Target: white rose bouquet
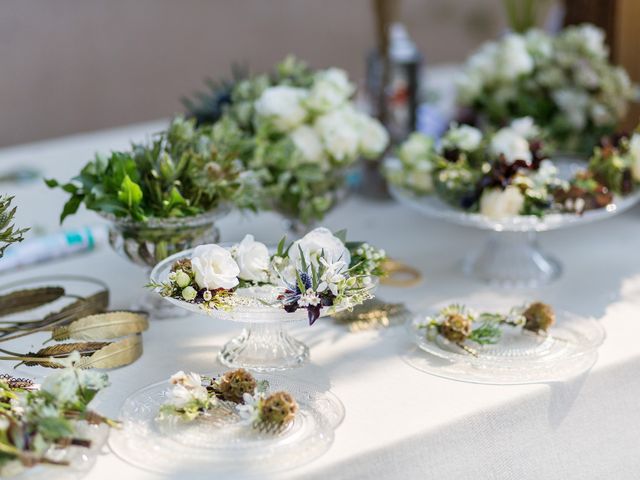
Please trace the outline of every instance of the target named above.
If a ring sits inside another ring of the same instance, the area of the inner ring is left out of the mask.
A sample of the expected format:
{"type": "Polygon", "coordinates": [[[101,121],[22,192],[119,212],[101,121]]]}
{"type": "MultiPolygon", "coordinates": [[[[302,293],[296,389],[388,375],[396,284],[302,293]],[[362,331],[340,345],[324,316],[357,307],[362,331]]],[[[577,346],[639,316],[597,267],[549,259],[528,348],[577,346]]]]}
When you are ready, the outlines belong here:
{"type": "Polygon", "coordinates": [[[284,237],[272,254],[264,243],[256,241],[252,235],[246,235],[242,241],[227,248],[213,244],[197,246],[192,252],[191,256],[174,262],[166,282],[147,285],[157,290],[164,296],[199,305],[206,311],[213,309],[230,310],[247,304],[247,300],[252,294],[261,295],[260,307],[270,303],[262,295],[267,291],[267,298],[271,297],[274,304],[289,312],[293,312],[300,308],[307,309],[311,325],[318,318],[323,307],[351,308],[369,298],[374,279],[383,275],[382,264],[386,257],[385,252],[363,242],[345,242],[345,232],[334,234],[325,228],[317,228],[301,239],[286,246],[284,237]]]}
{"type": "Polygon", "coordinates": [[[529,116],[514,120],[507,126],[484,135],[474,127],[452,124],[438,144],[432,139],[416,132],[397,150],[397,158],[387,162],[385,173],[391,184],[409,191],[418,196],[435,194],[454,207],[481,214],[496,220],[522,215],[542,216],[550,212],[569,213],[581,213],[587,210],[606,207],[614,201],[614,194],[625,195],[636,189],[640,180],[640,134],[604,138],[600,146],[596,147],[586,169],[567,179],[560,178],[557,167],[548,158],[541,139],[543,132],[529,116]]]}
{"type": "Polygon", "coordinates": [[[384,151],[389,141],[387,132],[377,120],[356,110],[351,99],[356,89],[344,71],[336,68],[315,71],[290,56],[278,66],[273,74],[242,78],[207,97],[218,115],[206,115],[192,103],[188,103],[195,116],[209,122],[214,121],[224,126],[230,136],[239,135],[244,138],[246,147],[237,153],[245,167],[258,174],[264,187],[265,205],[307,225],[321,219],[337,200],[337,194],[344,184],[344,170],[361,157],[375,158],[384,151]]]}
{"type": "Polygon", "coordinates": [[[608,59],[608,50],[604,42],[604,33],[593,25],[585,24],[566,28],[556,37],[535,29],[522,34],[509,33],[500,40],[487,43],[469,58],[464,70],[457,80],[457,99],[463,118],[478,125],[503,126],[515,118],[530,117],[543,128],[547,138],[562,150],[589,154],[602,135],[612,134],[618,123],[626,113],[628,103],[633,97],[633,89],[625,69],[611,65],[608,59]]]}

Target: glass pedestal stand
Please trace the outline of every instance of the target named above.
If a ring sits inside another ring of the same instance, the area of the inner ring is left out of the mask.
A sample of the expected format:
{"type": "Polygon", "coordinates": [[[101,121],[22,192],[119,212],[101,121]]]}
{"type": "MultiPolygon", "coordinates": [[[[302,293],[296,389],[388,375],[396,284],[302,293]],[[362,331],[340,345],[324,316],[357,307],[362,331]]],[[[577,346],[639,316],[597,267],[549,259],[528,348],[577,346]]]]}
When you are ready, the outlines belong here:
{"type": "Polygon", "coordinates": [[[479,250],[469,255],[464,259],[463,268],[466,275],[477,279],[481,281],[502,286],[517,287],[537,287],[548,283],[556,279],[561,275],[562,269],[560,262],[553,257],[541,251],[535,230],[528,232],[491,232],[490,237],[479,250]]]}
{"type": "Polygon", "coordinates": [[[246,368],[258,371],[279,371],[298,367],[308,362],[309,358],[309,348],[303,343],[290,336],[287,332],[284,322],[251,322],[246,325],[241,334],[227,342],[218,354],[219,361],[227,366],[234,368],[246,368]]]}

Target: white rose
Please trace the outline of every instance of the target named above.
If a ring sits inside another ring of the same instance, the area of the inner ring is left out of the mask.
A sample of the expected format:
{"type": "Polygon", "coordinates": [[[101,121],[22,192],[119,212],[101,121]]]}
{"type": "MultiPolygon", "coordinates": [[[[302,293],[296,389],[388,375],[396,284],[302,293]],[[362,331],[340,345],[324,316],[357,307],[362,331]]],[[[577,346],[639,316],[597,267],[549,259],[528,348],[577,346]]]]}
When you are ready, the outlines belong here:
{"type": "Polygon", "coordinates": [[[398,156],[404,163],[411,164],[415,162],[418,159],[428,158],[431,153],[433,152],[434,142],[432,138],[418,132],[413,132],[408,138],[400,147],[398,151],[398,156]]]}
{"type": "Polygon", "coordinates": [[[499,188],[493,188],[484,190],[480,199],[480,213],[485,216],[492,219],[497,220],[519,215],[524,203],[524,197],[517,187],[512,185],[503,190],[499,188]]]}
{"type": "Polygon", "coordinates": [[[244,280],[256,282],[266,282],[268,278],[268,274],[270,258],[268,250],[265,244],[255,241],[253,236],[248,234],[244,237],[242,241],[232,249],[236,261],[240,270],[239,278],[244,280]]]}
{"type": "Polygon", "coordinates": [[[511,122],[510,127],[513,130],[519,135],[529,140],[533,139],[540,135],[540,131],[534,121],[532,117],[529,116],[515,119],[511,122]]]}
{"type": "Polygon", "coordinates": [[[316,131],[311,127],[307,125],[301,125],[294,130],[291,134],[291,139],[297,149],[302,155],[306,161],[317,163],[321,163],[324,158],[324,148],[320,138],[316,131]]]}
{"type": "Polygon", "coordinates": [[[599,58],[604,58],[609,54],[605,42],[605,36],[604,31],[591,24],[584,24],[576,27],[580,38],[578,41],[585,47],[588,52],[599,58]]]}
{"type": "Polygon", "coordinates": [[[470,57],[467,64],[469,71],[473,72],[480,78],[486,80],[491,79],[495,76],[498,59],[499,49],[497,42],[487,42],[476,52],[470,57]]]}
{"type": "Polygon", "coordinates": [[[501,41],[498,55],[497,70],[497,75],[504,80],[512,80],[518,77],[532,72],[534,68],[534,61],[527,49],[526,43],[522,36],[515,34],[509,34],[501,41]]]}
{"type": "Polygon", "coordinates": [[[528,51],[541,58],[546,59],[550,58],[553,54],[554,47],[552,37],[544,31],[537,29],[531,29],[526,32],[525,39],[528,51]]]}
{"type": "Polygon", "coordinates": [[[255,104],[255,108],[258,115],[264,118],[268,118],[272,120],[275,127],[281,131],[288,131],[303,123],[307,115],[303,102],[309,93],[304,89],[285,86],[276,86],[265,89],[260,97],[255,104]]]}
{"type": "Polygon", "coordinates": [[[432,175],[433,165],[429,162],[421,162],[416,165],[415,169],[409,173],[406,178],[406,182],[409,187],[414,189],[420,193],[430,193],[433,189],[433,173],[432,175]]]}
{"type": "Polygon", "coordinates": [[[355,112],[349,107],[344,107],[340,109],[323,115],[316,120],[315,127],[323,142],[327,151],[336,161],[347,163],[357,158],[360,141],[360,136],[356,127],[355,112]]]}
{"type": "Polygon", "coordinates": [[[336,109],[345,103],[355,91],[355,87],[349,80],[345,71],[337,68],[331,68],[319,72],[315,75],[314,82],[309,93],[309,97],[306,101],[307,105],[314,110],[320,112],[326,112],[336,109]]]}
{"type": "Polygon", "coordinates": [[[552,95],[554,101],[566,116],[568,121],[576,129],[582,129],[586,123],[586,111],[589,101],[588,95],[582,91],[569,88],[565,88],[553,92],[552,95]]]}
{"type": "Polygon", "coordinates": [[[454,79],[454,83],[456,88],[456,98],[459,103],[464,105],[472,103],[480,93],[483,87],[483,80],[481,75],[475,70],[469,70],[465,72],[457,74],[454,79]]]}
{"type": "Polygon", "coordinates": [[[389,136],[383,125],[377,120],[363,113],[357,114],[357,127],[360,133],[360,137],[359,148],[363,155],[368,158],[374,158],[380,155],[385,149],[389,142],[389,136]]]}
{"type": "Polygon", "coordinates": [[[238,285],[238,277],[240,270],[236,262],[229,251],[218,245],[210,244],[196,247],[192,254],[191,262],[192,268],[195,274],[195,280],[199,287],[211,290],[220,288],[227,289],[231,289],[238,285]]]}
{"type": "Polygon", "coordinates": [[[635,181],[640,182],[640,134],[634,133],[631,138],[629,144],[629,154],[631,157],[632,164],[631,165],[633,177],[635,181]]]}
{"type": "Polygon", "coordinates": [[[527,139],[520,135],[513,129],[507,127],[501,129],[495,134],[491,140],[491,151],[496,155],[503,154],[508,163],[512,163],[518,160],[523,160],[530,164],[532,157],[527,139]]]}
{"type": "Polygon", "coordinates": [[[478,148],[482,140],[482,133],[476,128],[466,125],[464,125],[451,127],[443,136],[441,145],[443,149],[459,149],[467,152],[472,151],[478,148]]]}
{"type": "Polygon", "coordinates": [[[331,230],[321,227],[310,232],[301,239],[292,244],[289,251],[289,256],[291,263],[301,270],[302,265],[301,258],[301,251],[307,264],[313,263],[316,267],[319,263],[318,259],[322,254],[328,263],[334,263],[342,261],[349,267],[351,260],[349,251],[341,240],[332,234],[331,230]]]}

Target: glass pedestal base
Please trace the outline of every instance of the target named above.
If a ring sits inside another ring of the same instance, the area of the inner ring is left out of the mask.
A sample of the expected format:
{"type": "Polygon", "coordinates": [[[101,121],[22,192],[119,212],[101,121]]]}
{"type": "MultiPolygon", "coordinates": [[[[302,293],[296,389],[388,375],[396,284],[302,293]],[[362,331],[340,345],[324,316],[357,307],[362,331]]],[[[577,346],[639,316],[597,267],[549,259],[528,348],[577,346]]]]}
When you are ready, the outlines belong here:
{"type": "Polygon", "coordinates": [[[270,322],[266,323],[250,323],[241,334],[226,343],[218,355],[220,362],[229,367],[236,368],[245,368],[260,372],[281,371],[301,366],[309,361],[309,350],[307,346],[289,335],[284,329],[282,323],[270,322]]]}
{"type": "Polygon", "coordinates": [[[547,284],[558,278],[562,270],[560,263],[554,258],[544,253],[540,250],[535,232],[493,232],[490,238],[479,251],[472,254],[464,260],[464,271],[467,276],[473,277],[484,282],[506,287],[535,287],[547,284]]]}

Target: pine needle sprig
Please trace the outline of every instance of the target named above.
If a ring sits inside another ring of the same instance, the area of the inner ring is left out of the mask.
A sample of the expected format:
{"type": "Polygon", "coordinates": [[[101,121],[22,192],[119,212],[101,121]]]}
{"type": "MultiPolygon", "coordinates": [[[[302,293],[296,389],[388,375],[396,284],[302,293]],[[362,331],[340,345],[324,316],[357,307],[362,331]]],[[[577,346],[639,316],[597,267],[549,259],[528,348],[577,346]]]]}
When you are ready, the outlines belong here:
{"type": "Polygon", "coordinates": [[[29,230],[28,228],[18,229],[13,223],[16,211],[16,207],[11,208],[11,204],[14,197],[12,196],[0,195],[0,258],[3,256],[6,249],[10,244],[21,242],[23,239],[23,235],[29,230]]]}

